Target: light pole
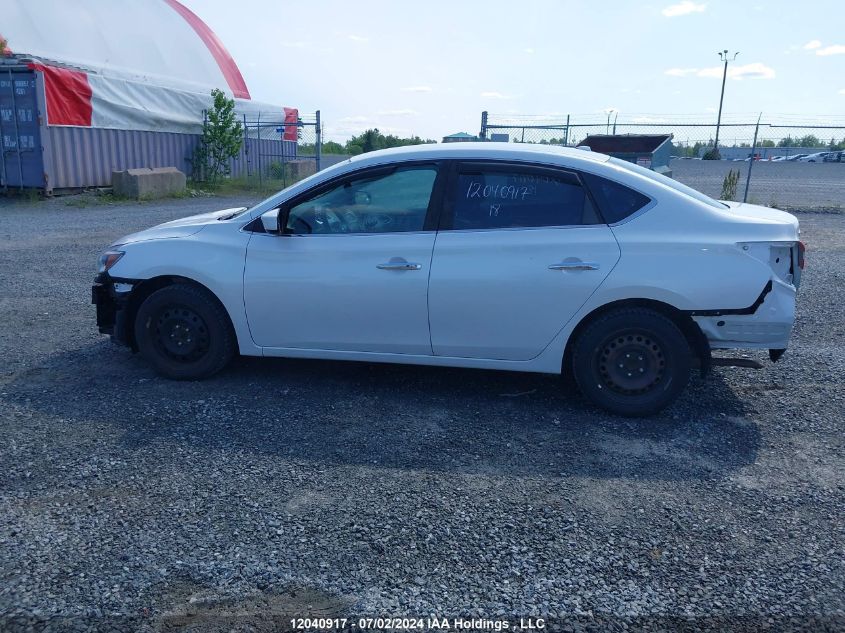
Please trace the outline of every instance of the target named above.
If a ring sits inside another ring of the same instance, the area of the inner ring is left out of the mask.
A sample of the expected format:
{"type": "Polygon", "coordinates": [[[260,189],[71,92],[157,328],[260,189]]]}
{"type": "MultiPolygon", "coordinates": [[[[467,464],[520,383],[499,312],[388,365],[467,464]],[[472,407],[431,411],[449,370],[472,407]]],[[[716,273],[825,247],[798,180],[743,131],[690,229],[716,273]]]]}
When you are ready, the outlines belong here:
{"type": "Polygon", "coordinates": [[[720,58],[724,63],[723,79],[722,83],[720,101],[718,113],[714,145],[714,149],[718,152],[718,143],[720,127],[722,108],[724,96],[726,78],[728,63],[736,59],[738,52],[734,53],[733,58],[729,57],[729,52],[726,48],[724,51],[720,51],[718,54],[720,58]]]}
{"type": "MultiPolygon", "coordinates": [[[[615,113],[618,117],[618,110],[614,108],[606,108],[605,111],[607,115],[606,131],[606,135],[609,135],[610,131],[610,120],[611,114],[615,113]]],[[[615,133],[615,120],[614,122],[614,135],[615,133]]]]}

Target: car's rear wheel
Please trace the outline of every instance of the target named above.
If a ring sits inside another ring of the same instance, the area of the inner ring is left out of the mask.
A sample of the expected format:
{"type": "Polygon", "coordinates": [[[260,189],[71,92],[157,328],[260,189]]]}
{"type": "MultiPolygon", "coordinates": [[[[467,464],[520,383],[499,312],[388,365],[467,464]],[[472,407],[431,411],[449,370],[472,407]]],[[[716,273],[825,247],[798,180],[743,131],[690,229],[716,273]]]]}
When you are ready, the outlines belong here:
{"type": "Polygon", "coordinates": [[[573,374],[583,394],[595,404],[614,413],[632,417],[648,416],[658,412],[674,401],[688,383],[691,363],[691,351],[685,335],[672,320],[659,312],[645,308],[623,308],[603,314],[587,326],[574,343],[573,354],[573,374]]]}
{"type": "Polygon", "coordinates": [[[220,303],[205,289],[191,284],[178,283],[158,290],[145,299],[139,308],[135,320],[135,339],[139,350],[143,357],[150,362],[158,373],[171,379],[184,380],[205,378],[223,369],[235,354],[236,342],[228,316],[220,303]]]}

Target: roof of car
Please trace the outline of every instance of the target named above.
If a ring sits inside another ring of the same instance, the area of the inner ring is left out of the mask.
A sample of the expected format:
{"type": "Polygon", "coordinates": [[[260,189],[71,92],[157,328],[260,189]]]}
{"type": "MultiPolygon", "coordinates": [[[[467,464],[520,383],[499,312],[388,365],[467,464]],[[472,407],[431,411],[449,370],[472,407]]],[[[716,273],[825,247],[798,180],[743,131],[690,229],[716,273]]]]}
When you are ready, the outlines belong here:
{"type": "Polygon", "coordinates": [[[350,162],[362,165],[401,160],[455,158],[486,159],[541,160],[552,158],[564,158],[570,161],[587,161],[595,163],[605,162],[609,159],[607,155],[580,149],[548,145],[494,142],[466,142],[462,143],[428,144],[401,147],[375,151],[353,157],[350,162]]]}

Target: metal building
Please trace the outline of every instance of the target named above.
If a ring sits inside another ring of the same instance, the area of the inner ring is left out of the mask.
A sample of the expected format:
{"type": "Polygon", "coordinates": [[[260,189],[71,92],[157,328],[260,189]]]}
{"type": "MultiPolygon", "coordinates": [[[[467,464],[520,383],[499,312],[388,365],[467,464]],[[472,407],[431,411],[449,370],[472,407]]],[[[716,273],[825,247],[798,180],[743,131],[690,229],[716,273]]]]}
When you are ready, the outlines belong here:
{"type": "Polygon", "coordinates": [[[673,137],[671,134],[660,134],[654,135],[646,134],[606,135],[589,135],[577,145],[582,146],[588,146],[591,150],[613,156],[639,165],[668,176],[673,175],[669,165],[672,146],[671,141],[673,137]]]}
{"type": "MultiPolygon", "coordinates": [[[[264,152],[294,157],[297,143],[298,110],[254,102],[234,60],[208,25],[176,0],[151,0],[135,3],[76,0],[71,3],[61,0],[0,0],[3,34],[8,43],[0,61],[0,188],[36,188],[46,190],[110,185],[112,169],[173,166],[189,173],[191,155],[202,133],[203,111],[211,105],[211,90],[218,87],[235,100],[237,114],[246,119],[268,121],[268,129],[258,143],[280,145],[264,152]],[[272,135],[281,120],[285,125],[281,134],[272,135]]],[[[231,164],[236,176],[250,167],[247,148],[231,164]]]]}

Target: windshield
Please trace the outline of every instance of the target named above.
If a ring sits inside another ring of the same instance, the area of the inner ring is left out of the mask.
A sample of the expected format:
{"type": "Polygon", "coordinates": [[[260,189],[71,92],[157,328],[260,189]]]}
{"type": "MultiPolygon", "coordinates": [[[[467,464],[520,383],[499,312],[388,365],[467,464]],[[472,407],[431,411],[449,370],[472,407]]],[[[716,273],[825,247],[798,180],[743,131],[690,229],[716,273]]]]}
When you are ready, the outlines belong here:
{"type": "Polygon", "coordinates": [[[673,179],[636,164],[616,158],[611,157],[608,162],[614,165],[642,175],[709,205],[716,208],[721,209],[729,208],[729,206],[711,198],[696,190],[673,179]]]}

